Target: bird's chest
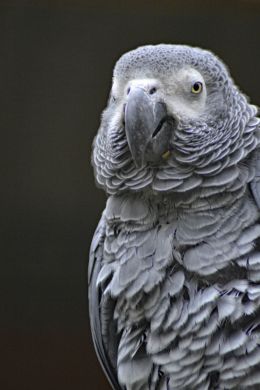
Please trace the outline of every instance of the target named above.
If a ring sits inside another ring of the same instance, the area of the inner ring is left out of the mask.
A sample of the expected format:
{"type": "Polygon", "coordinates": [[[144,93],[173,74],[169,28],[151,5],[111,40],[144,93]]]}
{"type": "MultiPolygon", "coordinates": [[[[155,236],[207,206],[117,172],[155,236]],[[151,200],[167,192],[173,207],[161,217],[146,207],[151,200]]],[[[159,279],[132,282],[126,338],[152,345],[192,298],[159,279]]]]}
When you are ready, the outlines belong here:
{"type": "MultiPolygon", "coordinates": [[[[167,204],[150,203],[138,196],[126,197],[110,197],[107,206],[107,228],[104,246],[102,273],[110,273],[110,277],[106,292],[116,299],[116,315],[124,323],[137,323],[152,316],[153,311],[157,306],[153,302],[159,302],[158,295],[162,297],[168,280],[173,278],[175,284],[171,284],[171,290],[184,289],[184,280],[194,279],[201,287],[208,285],[212,274],[228,266],[231,261],[252,249],[254,241],[241,240],[244,227],[253,222],[256,217],[255,209],[248,203],[244,202],[233,206],[224,211],[214,210],[192,212],[188,210],[179,211],[167,204]]],[[[218,284],[218,277],[213,281],[218,284]]],[[[247,231],[244,236],[248,236],[247,231]]]]}
{"type": "Polygon", "coordinates": [[[207,370],[214,372],[224,365],[225,361],[223,357],[229,354],[233,347],[232,336],[238,343],[234,346],[244,353],[245,335],[221,324],[236,324],[259,307],[260,295],[258,286],[253,285],[249,279],[248,267],[256,261],[252,254],[255,241],[260,235],[260,227],[256,222],[259,215],[254,205],[245,200],[222,211],[209,210],[193,213],[189,211],[179,213],[173,208],[163,209],[137,198],[120,199],[116,198],[108,202],[106,238],[105,238],[100,280],[107,276],[107,282],[104,294],[108,294],[115,302],[113,317],[116,321],[121,337],[119,347],[119,364],[126,358],[132,362],[145,350],[146,359],[165,374],[164,378],[172,381],[172,388],[181,389],[190,388],[192,381],[199,380],[198,374],[202,368],[207,376],[207,370]],[[190,376],[191,369],[194,375],[190,376]]]}
{"type": "Polygon", "coordinates": [[[120,198],[112,197],[107,206],[107,228],[104,248],[103,269],[109,268],[113,271],[106,291],[116,300],[116,317],[122,322],[122,326],[128,324],[139,323],[152,317],[153,313],[157,309],[158,297],[164,295],[164,286],[168,278],[174,278],[176,284],[171,288],[177,290],[183,288],[183,276],[186,272],[184,262],[186,252],[196,247],[204,237],[204,232],[215,231],[211,225],[215,226],[217,222],[212,213],[201,215],[196,218],[190,213],[180,213],[168,204],[153,204],[136,197],[120,198]]]}

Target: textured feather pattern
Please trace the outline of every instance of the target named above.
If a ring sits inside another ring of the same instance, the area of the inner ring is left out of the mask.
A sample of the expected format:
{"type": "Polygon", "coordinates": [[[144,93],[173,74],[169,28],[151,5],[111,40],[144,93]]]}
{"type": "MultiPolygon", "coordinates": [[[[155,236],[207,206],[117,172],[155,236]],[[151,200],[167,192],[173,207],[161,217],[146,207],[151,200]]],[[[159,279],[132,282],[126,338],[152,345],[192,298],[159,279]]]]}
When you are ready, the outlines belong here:
{"type": "Polygon", "coordinates": [[[122,385],[129,389],[145,389],[150,382],[156,368],[161,374],[156,380],[156,386],[164,382],[166,376],[169,389],[210,388],[210,375],[216,371],[220,372],[219,381],[221,388],[237,388],[241,381],[250,370],[260,363],[260,356],[257,352],[257,341],[246,325],[240,329],[238,323],[243,324],[245,317],[249,320],[260,304],[260,289],[247,276],[251,266],[260,268],[260,256],[254,252],[254,242],[260,235],[260,225],[256,224],[260,214],[248,194],[233,204],[228,204],[224,210],[192,211],[182,211],[181,216],[169,202],[152,203],[138,195],[113,196],[109,198],[105,212],[106,228],[102,265],[96,285],[104,290],[103,295],[110,297],[116,302],[113,317],[117,322],[118,332],[121,336],[117,355],[118,377],[122,385]],[[233,279],[232,267],[241,269],[241,278],[233,279]],[[215,275],[215,282],[209,284],[208,276],[215,275]],[[135,216],[136,209],[141,217],[138,221],[135,216]],[[232,366],[233,355],[238,356],[232,366]],[[201,238],[200,230],[204,232],[201,238]]]}
{"type": "Polygon", "coordinates": [[[204,116],[186,118],[177,115],[169,146],[169,158],[154,164],[135,165],[127,141],[123,117],[123,105],[116,102],[109,103],[103,114],[101,126],[94,143],[93,162],[97,184],[107,192],[108,198],[101,224],[94,238],[91,253],[89,292],[92,333],[97,352],[113,388],[125,390],[193,390],[260,389],[260,357],[259,342],[260,332],[260,150],[260,128],[257,110],[235,86],[224,65],[211,53],[182,46],[161,45],[157,48],[148,46],[124,55],[115,67],[114,76],[117,82],[126,85],[129,80],[149,77],[167,81],[172,71],[188,65],[199,70],[208,84],[208,110],[204,116]]]}

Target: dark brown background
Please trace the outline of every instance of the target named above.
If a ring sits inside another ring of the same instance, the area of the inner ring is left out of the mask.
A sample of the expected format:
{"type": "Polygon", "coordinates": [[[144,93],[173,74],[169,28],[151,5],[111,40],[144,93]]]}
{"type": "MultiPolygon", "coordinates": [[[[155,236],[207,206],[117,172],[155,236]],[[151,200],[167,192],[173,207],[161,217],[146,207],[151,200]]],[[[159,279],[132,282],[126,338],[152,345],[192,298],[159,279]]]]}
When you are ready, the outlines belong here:
{"type": "Polygon", "coordinates": [[[158,2],[132,1],[38,1],[10,1],[0,4],[0,85],[1,129],[0,156],[4,158],[0,165],[1,179],[1,211],[0,328],[0,388],[4,390],[61,390],[109,389],[94,354],[89,331],[87,307],[86,271],[89,245],[105,201],[103,193],[95,188],[90,161],[91,143],[99,123],[100,113],[105,104],[110,86],[112,68],[115,61],[122,53],[141,44],[163,42],[192,44],[212,49],[229,64],[234,78],[255,103],[260,103],[260,4],[256,1],[162,1],[158,2]]]}

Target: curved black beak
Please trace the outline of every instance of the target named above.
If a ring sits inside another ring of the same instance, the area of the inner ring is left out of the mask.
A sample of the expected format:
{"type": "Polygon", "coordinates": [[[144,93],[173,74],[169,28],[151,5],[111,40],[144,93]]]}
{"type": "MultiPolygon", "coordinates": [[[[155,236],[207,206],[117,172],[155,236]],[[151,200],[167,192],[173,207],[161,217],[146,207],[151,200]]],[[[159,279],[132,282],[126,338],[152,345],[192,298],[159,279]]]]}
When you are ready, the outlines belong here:
{"type": "Polygon", "coordinates": [[[125,109],[125,126],[126,134],[130,150],[134,161],[137,166],[142,166],[147,162],[157,162],[169,147],[169,141],[172,130],[172,126],[173,118],[168,117],[166,105],[153,95],[138,86],[131,89],[129,93],[125,109]]]}

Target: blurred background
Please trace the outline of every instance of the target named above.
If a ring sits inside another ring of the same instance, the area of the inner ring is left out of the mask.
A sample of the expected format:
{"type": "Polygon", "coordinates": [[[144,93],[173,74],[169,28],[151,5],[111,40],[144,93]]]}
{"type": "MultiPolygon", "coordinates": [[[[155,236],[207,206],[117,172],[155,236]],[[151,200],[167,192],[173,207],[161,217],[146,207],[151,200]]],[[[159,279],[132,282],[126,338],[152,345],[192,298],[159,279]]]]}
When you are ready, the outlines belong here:
{"type": "Polygon", "coordinates": [[[105,196],[95,185],[90,160],[92,140],[99,125],[100,114],[106,103],[111,83],[113,64],[122,53],[145,43],[185,43],[211,49],[227,63],[235,80],[255,104],[260,104],[260,52],[259,48],[260,26],[260,3],[256,1],[189,1],[101,1],[73,0],[61,1],[10,1],[0,2],[0,83],[1,130],[0,155],[3,159],[0,165],[1,178],[0,199],[2,208],[0,221],[1,239],[0,299],[0,388],[4,390],[60,390],[109,389],[94,353],[88,323],[86,273],[89,247],[93,233],[105,204],[105,196]]]}

